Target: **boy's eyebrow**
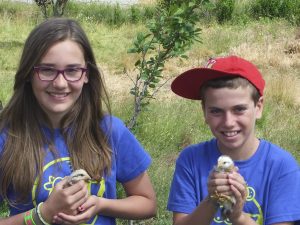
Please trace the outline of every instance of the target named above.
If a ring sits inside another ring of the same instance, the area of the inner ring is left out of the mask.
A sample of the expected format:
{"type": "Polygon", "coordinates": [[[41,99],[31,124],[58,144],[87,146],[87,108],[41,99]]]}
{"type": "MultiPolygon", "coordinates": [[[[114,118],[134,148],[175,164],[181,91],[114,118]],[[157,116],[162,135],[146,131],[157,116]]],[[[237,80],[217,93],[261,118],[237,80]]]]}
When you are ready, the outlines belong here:
{"type": "Polygon", "coordinates": [[[222,110],[222,108],[214,106],[209,106],[206,108],[211,109],[218,109],[222,110]]]}
{"type": "MultiPolygon", "coordinates": [[[[248,107],[248,104],[246,103],[244,104],[238,104],[231,107],[231,108],[242,107],[248,107]]],[[[207,106],[208,109],[217,109],[222,110],[224,109],[216,106],[207,106]]]]}
{"type": "Polygon", "coordinates": [[[249,105],[245,103],[246,104],[240,104],[233,106],[236,107],[247,107],[249,105]]]}

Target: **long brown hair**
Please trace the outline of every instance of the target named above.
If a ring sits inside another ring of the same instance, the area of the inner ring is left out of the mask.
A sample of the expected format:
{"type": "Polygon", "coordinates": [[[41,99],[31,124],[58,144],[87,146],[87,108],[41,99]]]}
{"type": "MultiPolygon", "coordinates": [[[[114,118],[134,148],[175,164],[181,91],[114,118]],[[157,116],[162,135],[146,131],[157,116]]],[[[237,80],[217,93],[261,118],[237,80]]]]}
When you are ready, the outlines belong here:
{"type": "Polygon", "coordinates": [[[5,142],[0,161],[0,195],[4,198],[8,200],[7,192],[10,185],[15,190],[18,195],[18,202],[24,201],[31,191],[36,176],[41,178],[45,152],[44,148],[45,144],[49,145],[53,155],[57,156],[58,154],[51,139],[44,134],[41,125],[45,124],[51,128],[48,118],[39,105],[33,93],[30,81],[33,75],[33,67],[38,64],[49,48],[54,44],[68,39],[74,41],[82,48],[87,65],[89,82],[84,85],[80,96],[68,114],[62,119],[61,124],[62,132],[69,150],[73,169],[83,168],[91,175],[93,179],[99,180],[105,174],[110,172],[112,152],[109,145],[107,135],[100,129],[100,122],[103,118],[106,110],[110,114],[109,100],[103,84],[101,74],[96,64],[95,57],[88,39],[85,33],[79,24],[75,21],[71,19],[59,18],[53,18],[45,21],[32,30],[25,43],[19,66],[15,76],[14,90],[11,98],[4,108],[0,115],[0,130],[5,133],[5,142]]]}

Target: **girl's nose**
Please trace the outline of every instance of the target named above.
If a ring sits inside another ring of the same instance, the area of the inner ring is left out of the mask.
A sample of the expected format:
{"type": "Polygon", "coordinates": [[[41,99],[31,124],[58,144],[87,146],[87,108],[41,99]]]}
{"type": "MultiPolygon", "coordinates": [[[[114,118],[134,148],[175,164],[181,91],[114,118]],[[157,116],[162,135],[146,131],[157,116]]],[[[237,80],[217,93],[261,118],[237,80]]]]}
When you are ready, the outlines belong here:
{"type": "Polygon", "coordinates": [[[68,82],[64,77],[62,73],[59,73],[57,77],[53,80],[53,86],[56,87],[66,87],[68,83],[68,82]]]}

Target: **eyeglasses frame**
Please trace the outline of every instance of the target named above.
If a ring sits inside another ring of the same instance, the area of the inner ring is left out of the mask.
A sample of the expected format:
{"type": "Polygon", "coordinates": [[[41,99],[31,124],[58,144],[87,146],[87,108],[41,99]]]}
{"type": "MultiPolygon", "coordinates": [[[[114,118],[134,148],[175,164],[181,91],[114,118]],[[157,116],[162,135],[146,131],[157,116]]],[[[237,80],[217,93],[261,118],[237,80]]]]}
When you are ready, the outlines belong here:
{"type": "Polygon", "coordinates": [[[48,67],[55,70],[56,70],[57,74],[56,75],[52,80],[47,80],[41,79],[39,72],[40,69],[43,68],[49,68],[46,66],[34,66],[33,68],[34,72],[36,72],[38,76],[38,78],[42,81],[47,82],[51,82],[55,80],[58,76],[60,74],[62,74],[64,78],[67,82],[76,82],[80,80],[82,78],[83,74],[87,72],[88,70],[87,68],[81,67],[75,67],[71,69],[80,69],[81,69],[82,73],[79,79],[75,80],[68,80],[65,75],[65,73],[64,75],[66,69],[70,69],[71,68],[68,68],[61,70],[54,68],[48,67]]]}

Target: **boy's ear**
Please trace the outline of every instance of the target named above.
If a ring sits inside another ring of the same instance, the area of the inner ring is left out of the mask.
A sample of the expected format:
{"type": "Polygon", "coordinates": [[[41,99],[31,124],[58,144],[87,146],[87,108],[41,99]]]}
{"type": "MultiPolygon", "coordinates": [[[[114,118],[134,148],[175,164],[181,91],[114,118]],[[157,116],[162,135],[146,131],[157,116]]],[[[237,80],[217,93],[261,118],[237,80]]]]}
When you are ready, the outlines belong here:
{"type": "Polygon", "coordinates": [[[262,116],[263,108],[264,98],[265,97],[261,96],[256,104],[256,119],[260,119],[262,116]]]}
{"type": "Polygon", "coordinates": [[[206,123],[207,123],[206,118],[205,106],[203,102],[203,99],[201,102],[201,106],[204,118],[205,122],[206,123]]]}

